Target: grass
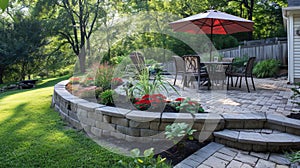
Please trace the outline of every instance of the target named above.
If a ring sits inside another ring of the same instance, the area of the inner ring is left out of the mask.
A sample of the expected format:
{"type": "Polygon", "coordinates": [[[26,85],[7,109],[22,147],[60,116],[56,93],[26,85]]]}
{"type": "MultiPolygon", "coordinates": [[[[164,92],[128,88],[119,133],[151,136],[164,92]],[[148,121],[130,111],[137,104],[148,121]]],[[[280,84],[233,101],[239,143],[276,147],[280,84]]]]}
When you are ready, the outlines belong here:
{"type": "Polygon", "coordinates": [[[130,158],[113,153],[101,147],[81,133],[71,129],[65,129],[65,124],[54,110],[50,108],[51,99],[54,84],[68,77],[56,78],[45,80],[38,84],[36,88],[32,89],[11,91],[0,93],[0,167],[118,167],[117,163],[119,160],[132,161],[130,158]]]}

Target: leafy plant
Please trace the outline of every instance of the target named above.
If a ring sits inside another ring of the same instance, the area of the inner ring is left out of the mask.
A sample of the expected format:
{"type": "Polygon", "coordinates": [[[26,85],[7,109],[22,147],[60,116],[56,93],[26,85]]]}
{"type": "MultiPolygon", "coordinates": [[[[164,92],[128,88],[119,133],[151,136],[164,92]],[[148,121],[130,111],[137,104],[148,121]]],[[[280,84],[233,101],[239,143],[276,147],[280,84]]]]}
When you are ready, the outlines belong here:
{"type": "Polygon", "coordinates": [[[191,100],[191,98],[185,98],[187,99],[181,98],[179,98],[175,100],[175,106],[176,106],[175,108],[180,111],[183,112],[188,112],[192,114],[194,114],[200,112],[204,112],[204,110],[201,105],[202,104],[200,104],[196,101],[191,100]]]}
{"type": "MultiPolygon", "coordinates": [[[[168,90],[167,86],[171,87],[177,94],[179,94],[177,90],[167,81],[163,80],[162,76],[159,74],[156,75],[154,80],[153,81],[149,80],[150,76],[149,72],[148,70],[144,70],[139,76],[139,81],[130,88],[129,89],[128,93],[132,93],[134,97],[140,97],[144,95],[148,95],[156,93],[160,93],[163,91],[169,93],[168,90]]],[[[129,96],[131,95],[126,95],[129,96]]]]}
{"type": "Polygon", "coordinates": [[[103,92],[100,94],[100,103],[106,105],[112,105],[114,104],[113,97],[114,92],[115,94],[114,90],[107,90],[103,92]]]}
{"type": "Polygon", "coordinates": [[[298,152],[294,152],[290,154],[288,154],[288,156],[289,160],[294,163],[295,162],[300,162],[300,151],[296,151],[298,152]]]}
{"type": "Polygon", "coordinates": [[[187,135],[189,140],[193,140],[193,133],[197,130],[190,128],[192,127],[185,123],[174,123],[170,125],[167,125],[165,128],[165,134],[167,139],[172,140],[175,142],[173,143],[177,143],[178,140],[176,139],[181,138],[182,138],[187,135]]]}
{"type": "Polygon", "coordinates": [[[275,76],[279,68],[280,61],[273,59],[269,59],[267,60],[261,61],[256,64],[253,70],[253,73],[256,77],[261,78],[271,77],[275,76]]]}
{"type": "Polygon", "coordinates": [[[95,77],[95,85],[102,88],[104,90],[110,89],[111,87],[111,82],[113,78],[113,67],[112,67],[107,64],[102,64],[98,66],[95,77]]]}
{"type": "Polygon", "coordinates": [[[140,150],[136,148],[130,151],[131,155],[131,156],[135,158],[133,162],[125,162],[121,160],[120,159],[119,163],[121,167],[129,168],[169,168],[171,167],[169,164],[165,163],[166,159],[167,158],[161,158],[161,156],[159,156],[156,158],[154,158],[154,149],[152,148],[145,150],[142,157],[140,155],[140,150]]]}

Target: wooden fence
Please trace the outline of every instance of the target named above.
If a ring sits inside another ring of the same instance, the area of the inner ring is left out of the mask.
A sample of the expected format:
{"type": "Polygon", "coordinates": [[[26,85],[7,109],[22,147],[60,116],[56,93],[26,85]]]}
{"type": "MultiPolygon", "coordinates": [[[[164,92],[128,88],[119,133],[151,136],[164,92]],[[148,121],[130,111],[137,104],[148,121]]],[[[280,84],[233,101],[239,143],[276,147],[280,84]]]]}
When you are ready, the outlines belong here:
{"type": "Polygon", "coordinates": [[[277,44],[266,44],[251,46],[241,46],[234,48],[227,49],[221,50],[218,51],[221,56],[226,57],[233,57],[254,56],[256,57],[256,61],[259,61],[269,59],[275,59],[281,61],[282,65],[286,65],[288,64],[287,60],[288,56],[288,53],[287,42],[283,42],[279,41],[278,42],[277,44]]]}

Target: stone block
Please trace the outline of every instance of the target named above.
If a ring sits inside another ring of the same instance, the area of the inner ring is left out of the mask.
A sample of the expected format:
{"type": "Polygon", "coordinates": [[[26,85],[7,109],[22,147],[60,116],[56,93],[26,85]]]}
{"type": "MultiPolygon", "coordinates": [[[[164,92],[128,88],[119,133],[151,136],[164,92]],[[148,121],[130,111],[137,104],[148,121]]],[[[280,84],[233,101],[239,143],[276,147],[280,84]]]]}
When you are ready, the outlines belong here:
{"type": "Polygon", "coordinates": [[[82,127],[83,128],[85,132],[90,133],[91,131],[91,125],[89,125],[81,123],[82,127]]]}
{"type": "Polygon", "coordinates": [[[124,118],[112,117],[111,119],[111,123],[122,126],[127,127],[129,126],[129,122],[128,119],[124,118]]]}
{"type": "Polygon", "coordinates": [[[182,122],[189,123],[194,123],[194,117],[189,113],[163,113],[162,118],[162,122],[174,122],[178,123],[182,122]]]}
{"type": "Polygon", "coordinates": [[[147,143],[151,143],[152,142],[152,138],[138,137],[126,135],[125,140],[131,142],[147,143]]]}
{"type": "Polygon", "coordinates": [[[129,127],[137,128],[141,128],[145,129],[150,128],[150,122],[139,122],[131,120],[129,122],[129,127]]]}
{"type": "Polygon", "coordinates": [[[218,151],[218,152],[228,155],[234,157],[237,155],[238,151],[236,150],[232,150],[232,148],[224,147],[222,148],[218,151]]]}
{"type": "Polygon", "coordinates": [[[227,164],[228,166],[229,162],[213,156],[211,157],[210,157],[205,161],[202,163],[204,164],[211,167],[225,168],[227,164]]]}
{"type": "Polygon", "coordinates": [[[173,124],[168,122],[163,122],[161,123],[157,122],[153,121],[155,122],[150,122],[150,129],[153,130],[160,131],[164,131],[166,126],[169,125],[173,124]]]}
{"type": "Polygon", "coordinates": [[[76,120],[79,120],[77,114],[71,111],[68,111],[68,116],[76,120]]]}
{"type": "Polygon", "coordinates": [[[261,120],[245,120],[244,125],[244,129],[259,129],[264,128],[264,126],[265,122],[261,120]]]}
{"type": "Polygon", "coordinates": [[[96,114],[95,111],[88,111],[87,115],[88,113],[88,118],[95,119],[96,118],[96,114]]]}
{"type": "Polygon", "coordinates": [[[77,114],[78,118],[87,118],[88,116],[87,110],[86,110],[79,108],[77,110],[77,114]]]}
{"type": "Polygon", "coordinates": [[[248,164],[253,167],[255,166],[257,161],[258,161],[258,158],[253,156],[241,153],[238,153],[236,157],[235,156],[235,160],[242,162],[246,164],[248,164]]]}
{"type": "Polygon", "coordinates": [[[126,135],[118,132],[111,132],[111,136],[112,136],[118,139],[125,139],[126,137],[126,135]]]}
{"type": "Polygon", "coordinates": [[[96,125],[96,121],[94,119],[88,118],[78,118],[80,119],[80,123],[81,121],[82,123],[87,125],[94,126],[96,125]]]}
{"type": "Polygon", "coordinates": [[[104,107],[104,105],[101,105],[97,103],[90,102],[86,101],[88,102],[82,102],[78,103],[78,108],[88,111],[93,112],[91,111],[95,111],[96,108],[104,107]]]}
{"type": "Polygon", "coordinates": [[[256,167],[261,168],[274,168],[276,166],[274,162],[271,162],[263,159],[259,159],[256,165],[256,167]]]}
{"type": "Polygon", "coordinates": [[[269,158],[269,160],[278,164],[283,165],[289,165],[291,162],[282,154],[280,154],[272,153],[269,158]]]}
{"type": "MultiPolygon", "coordinates": [[[[270,155],[270,153],[264,153],[250,152],[250,155],[263,159],[268,160],[268,159],[270,155]]],[[[253,147],[254,149],[255,144],[253,147]]]]}
{"type": "Polygon", "coordinates": [[[253,147],[253,151],[258,152],[264,152],[268,151],[267,145],[265,145],[253,144],[252,149],[253,147]]]}
{"type": "Polygon", "coordinates": [[[216,137],[221,138],[228,140],[237,142],[239,137],[239,133],[238,131],[228,130],[222,130],[224,131],[215,132],[212,134],[216,137]]]}
{"type": "Polygon", "coordinates": [[[265,127],[271,129],[280,131],[285,132],[286,131],[286,127],[282,125],[280,125],[273,123],[269,123],[269,122],[265,124],[265,127]]]}
{"type": "Polygon", "coordinates": [[[116,127],[118,132],[128,135],[136,137],[139,137],[140,135],[140,129],[135,128],[131,128],[118,125],[116,127]]]}
{"type": "Polygon", "coordinates": [[[242,131],[239,133],[238,142],[245,143],[260,145],[267,145],[267,143],[265,137],[263,137],[260,133],[250,132],[244,132],[242,131]]]}
{"type": "Polygon", "coordinates": [[[103,115],[103,122],[107,123],[111,123],[111,119],[112,117],[107,115],[103,115]]]}
{"type": "Polygon", "coordinates": [[[192,129],[194,129],[198,131],[201,131],[203,128],[204,124],[200,123],[194,123],[192,127],[192,129]]]}
{"type": "Polygon", "coordinates": [[[91,131],[95,136],[100,137],[102,136],[102,129],[100,129],[95,127],[91,127],[91,131]]]}
{"type": "Polygon", "coordinates": [[[101,121],[102,123],[103,119],[103,114],[99,111],[95,111],[95,118],[93,118],[97,121],[101,121]]]}
{"type": "Polygon", "coordinates": [[[96,127],[103,130],[114,131],[116,131],[116,125],[115,124],[111,124],[102,122],[96,121],[96,127]]]}
{"type": "Polygon", "coordinates": [[[116,117],[125,118],[125,116],[132,110],[126,109],[115,107],[103,106],[105,107],[97,108],[96,111],[99,112],[100,112],[106,115],[116,117]]]}
{"type": "Polygon", "coordinates": [[[160,133],[161,132],[157,131],[146,129],[140,129],[140,135],[141,137],[145,137],[154,136],[160,133]]]}
{"type": "Polygon", "coordinates": [[[232,160],[227,167],[228,168],[240,168],[241,167],[243,163],[235,160],[232,160]]]}
{"type": "Polygon", "coordinates": [[[141,122],[159,121],[160,121],[161,115],[160,117],[160,113],[153,112],[137,111],[133,110],[135,111],[132,111],[126,114],[126,118],[127,118],[134,121],[141,122]]]}
{"type": "Polygon", "coordinates": [[[292,134],[300,136],[300,129],[288,127],[286,127],[286,132],[292,134]]]}
{"type": "Polygon", "coordinates": [[[115,132],[114,131],[104,130],[102,130],[102,135],[105,136],[111,136],[111,132],[115,132]]]}
{"type": "Polygon", "coordinates": [[[213,135],[211,131],[202,131],[194,133],[194,138],[198,140],[200,142],[209,141],[213,140],[213,135]]]}
{"type": "Polygon", "coordinates": [[[225,119],[225,128],[228,129],[240,129],[244,127],[244,121],[242,120],[238,120],[226,121],[225,119]]]}
{"type": "Polygon", "coordinates": [[[219,158],[223,160],[228,161],[230,162],[232,159],[233,161],[233,158],[235,157],[231,156],[218,152],[217,152],[213,154],[213,156],[219,158]]]}

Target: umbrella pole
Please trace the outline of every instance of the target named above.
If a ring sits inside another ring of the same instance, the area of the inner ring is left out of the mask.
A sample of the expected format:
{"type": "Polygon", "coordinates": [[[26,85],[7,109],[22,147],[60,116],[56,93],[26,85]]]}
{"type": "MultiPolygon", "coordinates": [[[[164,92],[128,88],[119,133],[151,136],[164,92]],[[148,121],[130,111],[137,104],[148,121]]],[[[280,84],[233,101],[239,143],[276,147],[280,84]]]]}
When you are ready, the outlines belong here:
{"type": "Polygon", "coordinates": [[[210,30],[211,28],[210,37],[210,63],[212,60],[212,52],[213,38],[213,31],[214,19],[211,19],[211,26],[210,30]]]}

